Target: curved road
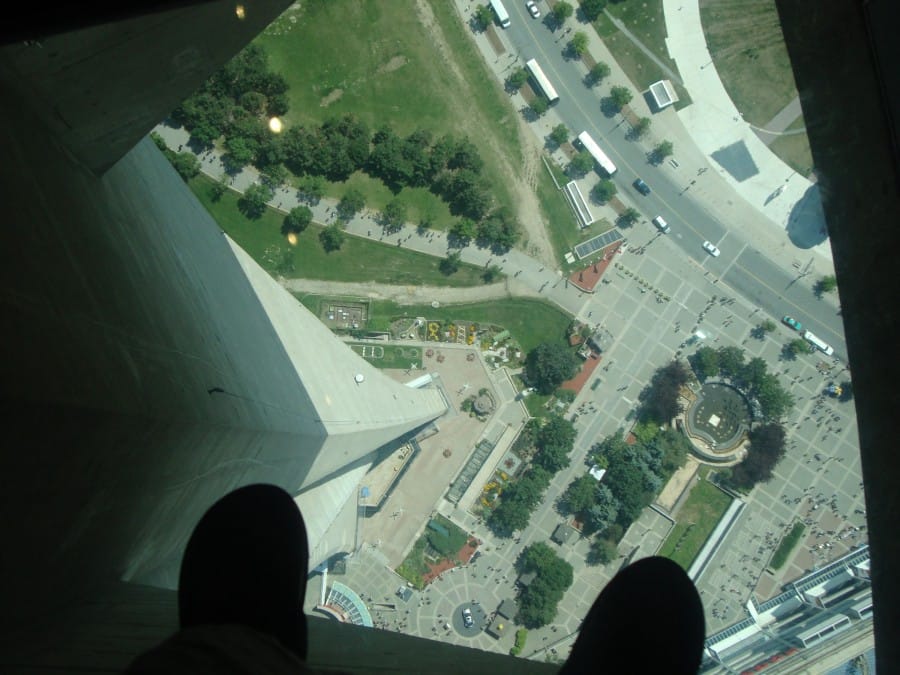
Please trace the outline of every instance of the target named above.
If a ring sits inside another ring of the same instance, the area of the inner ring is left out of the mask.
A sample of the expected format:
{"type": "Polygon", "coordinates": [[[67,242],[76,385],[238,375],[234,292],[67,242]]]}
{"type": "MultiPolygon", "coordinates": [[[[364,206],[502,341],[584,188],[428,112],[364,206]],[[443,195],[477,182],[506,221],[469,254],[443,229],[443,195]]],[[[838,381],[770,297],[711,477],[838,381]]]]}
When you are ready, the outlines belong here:
{"type": "MultiPolygon", "coordinates": [[[[846,361],[846,348],[842,320],[829,303],[818,299],[805,284],[797,284],[802,273],[790,273],[774,264],[741,233],[730,230],[690,196],[690,189],[675,184],[668,175],[647,163],[645,147],[626,138],[628,126],[619,114],[609,119],[601,112],[597,94],[583,84],[584,69],[578,61],[568,61],[563,55],[570,34],[564,36],[565,30],[552,32],[539,20],[534,20],[528,15],[523,2],[514,1],[506,3],[512,19],[511,26],[503,32],[523,61],[535,57],[560,95],[560,100],[554,107],[555,113],[575,134],[585,129],[600,143],[619,169],[615,179],[620,192],[628,191],[638,206],[649,218],[662,213],[672,227],[671,239],[696,263],[717,276],[737,292],[775,318],[790,314],[835,348],[835,354],[846,361]],[[640,196],[630,185],[640,175],[651,185],[653,192],[647,197],[640,196]],[[715,243],[722,251],[720,258],[710,258],[700,246],[705,239],[715,243]]],[[[578,28],[592,30],[584,25],[578,28]]]]}

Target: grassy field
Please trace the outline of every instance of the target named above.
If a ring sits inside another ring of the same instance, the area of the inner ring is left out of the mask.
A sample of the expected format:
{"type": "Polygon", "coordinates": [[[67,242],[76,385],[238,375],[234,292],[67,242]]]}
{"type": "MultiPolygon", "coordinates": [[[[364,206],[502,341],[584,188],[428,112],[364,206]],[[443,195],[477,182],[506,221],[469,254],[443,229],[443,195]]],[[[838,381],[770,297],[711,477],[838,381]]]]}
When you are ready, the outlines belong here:
{"type": "MultiPolygon", "coordinates": [[[[807,176],[811,173],[814,165],[808,138],[806,133],[781,136],[769,145],[769,148],[800,175],[807,176]]],[[[804,127],[805,121],[802,117],[789,126],[787,130],[799,129],[804,127]]]]}
{"type": "Polygon", "coordinates": [[[730,97],[747,121],[764,128],[770,119],[798,95],[774,0],[760,0],[748,3],[743,0],[700,0],[701,19],[708,46],[718,73],[730,97]]]}
{"type": "Polygon", "coordinates": [[[775,551],[771,560],[770,565],[771,569],[776,570],[780,569],[785,563],[792,552],[801,539],[805,531],[805,526],[802,522],[796,521],[792,527],[789,533],[784,537],[775,551]]]}
{"type": "MultiPolygon", "coordinates": [[[[328,2],[296,3],[256,39],[269,53],[270,66],[288,80],[291,108],[285,120],[290,124],[318,123],[332,116],[353,112],[374,130],[387,123],[403,136],[421,128],[438,136],[448,133],[469,136],[482,151],[486,175],[499,204],[513,204],[504,172],[521,165],[522,154],[515,111],[481,59],[451,3],[428,3],[423,11],[434,15],[423,17],[412,3],[335,0],[328,2]]],[[[400,196],[408,203],[412,222],[431,216],[435,227],[447,227],[452,220],[444,204],[428,191],[403,191],[400,196]]],[[[368,196],[369,207],[379,209],[391,198],[388,189],[364,176],[353,176],[350,181],[368,196]]],[[[331,186],[328,194],[340,196],[343,186],[331,186]]]]}
{"type": "MultiPolygon", "coordinates": [[[[606,7],[616,18],[622,21],[632,34],[674,73],[678,73],[677,65],[670,58],[665,45],[665,40],[667,36],[661,0],[646,0],[642,2],[631,2],[611,3],[606,7]]],[[[613,24],[605,15],[601,15],[593,24],[596,31],[630,80],[642,91],[647,89],[649,85],[661,79],[668,79],[668,74],[652,59],[640,49],[613,24]]],[[[675,107],[680,109],[690,104],[691,100],[686,90],[673,80],[673,85],[678,93],[679,101],[675,107]]]]}
{"type": "Polygon", "coordinates": [[[298,236],[297,246],[289,246],[280,231],[284,215],[269,208],[260,220],[248,220],[237,208],[238,193],[227,191],[218,202],[212,200],[211,189],[215,182],[203,175],[190,182],[190,187],[222,229],[267,271],[287,277],[356,282],[373,281],[394,284],[428,284],[459,287],[481,285],[483,268],[462,264],[456,273],[447,277],[439,271],[439,258],[347,235],[344,245],[338,252],[326,253],[317,238],[321,227],[314,224],[298,236]]]}
{"type": "MultiPolygon", "coordinates": [[[[557,262],[564,271],[569,268],[564,259],[564,254],[571,251],[575,245],[607,230],[613,226],[603,218],[585,230],[579,230],[575,217],[562,192],[557,190],[553,180],[542,165],[537,184],[537,192],[543,216],[547,224],[547,232],[554,250],[557,262]]],[[[551,162],[552,169],[557,172],[557,180],[562,186],[570,180],[551,162]]]]}
{"type": "Polygon", "coordinates": [[[565,332],[572,318],[549,303],[537,300],[517,298],[507,298],[478,303],[443,305],[436,309],[428,305],[402,305],[387,301],[372,301],[369,330],[384,330],[394,318],[405,316],[423,316],[430,320],[485,323],[495,324],[507,329],[527,352],[542,342],[557,342],[565,339],[565,332]]]}
{"type": "Polygon", "coordinates": [[[369,342],[367,343],[349,343],[350,347],[377,368],[400,369],[410,368],[410,363],[422,364],[422,349],[417,347],[383,344],[369,342]]]}
{"type": "Polygon", "coordinates": [[[710,482],[702,480],[694,485],[688,498],[678,512],[676,525],[663,544],[659,555],[669,558],[687,570],[703,546],[709,536],[731,503],[731,498],[710,482]]]}

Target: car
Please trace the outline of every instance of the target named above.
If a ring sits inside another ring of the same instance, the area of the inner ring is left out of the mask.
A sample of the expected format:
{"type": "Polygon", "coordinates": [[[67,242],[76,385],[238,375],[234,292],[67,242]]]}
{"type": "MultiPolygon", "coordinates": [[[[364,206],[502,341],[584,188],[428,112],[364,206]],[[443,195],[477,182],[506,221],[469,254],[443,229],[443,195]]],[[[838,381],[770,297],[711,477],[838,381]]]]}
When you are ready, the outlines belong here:
{"type": "Polygon", "coordinates": [[[718,257],[720,254],[720,250],[713,244],[709,241],[704,241],[702,245],[703,249],[707,252],[714,257],[718,257]]]}
{"type": "Polygon", "coordinates": [[[670,231],[670,227],[665,219],[661,216],[657,216],[652,219],[652,223],[656,226],[659,231],[663,233],[667,233],[670,231]]]}
{"type": "Polygon", "coordinates": [[[639,177],[633,182],[634,188],[643,195],[646,196],[650,194],[651,190],[649,186],[639,177]]]}
{"type": "Polygon", "coordinates": [[[790,316],[786,315],[782,317],[782,322],[786,325],[795,330],[799,332],[803,330],[802,324],[790,316]]]}
{"type": "Polygon", "coordinates": [[[470,609],[467,607],[462,610],[463,621],[466,628],[470,628],[474,626],[474,621],[472,613],[470,609]]]}
{"type": "Polygon", "coordinates": [[[534,19],[540,18],[541,13],[536,4],[533,0],[528,0],[525,4],[527,9],[531,15],[534,19]]]}

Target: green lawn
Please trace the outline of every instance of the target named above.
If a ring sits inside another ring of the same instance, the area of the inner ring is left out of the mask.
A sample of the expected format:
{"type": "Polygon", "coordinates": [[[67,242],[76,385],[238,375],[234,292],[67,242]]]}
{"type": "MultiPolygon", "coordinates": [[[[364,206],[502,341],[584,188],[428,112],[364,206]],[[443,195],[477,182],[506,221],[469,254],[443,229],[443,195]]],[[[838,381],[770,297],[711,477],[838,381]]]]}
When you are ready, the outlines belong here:
{"type": "Polygon", "coordinates": [[[708,46],[718,73],[730,97],[749,123],[763,127],[786,105],[798,95],[774,0],[759,0],[753,3],[742,0],[700,0],[701,19],[708,46]]]}
{"type": "Polygon", "coordinates": [[[663,544],[659,555],[669,558],[687,570],[724,514],[731,502],[731,498],[710,482],[703,480],[695,483],[689,496],[678,512],[676,525],[663,544]]]}
{"type": "Polygon", "coordinates": [[[802,538],[806,528],[802,522],[796,521],[790,531],[782,540],[774,553],[769,566],[774,570],[778,570],[784,565],[791,553],[802,538]]]}
{"type": "MultiPolygon", "coordinates": [[[[666,32],[661,0],[645,0],[641,2],[621,2],[608,4],[607,8],[616,18],[621,20],[636,38],[673,72],[678,73],[677,65],[671,59],[665,46],[666,32]]],[[[605,15],[601,15],[593,24],[594,28],[627,76],[640,91],[646,90],[653,82],[669,78],[668,74],[629,39],[617,29],[605,15]]],[[[690,104],[691,100],[686,90],[678,82],[672,81],[680,99],[675,108],[681,108],[690,104]]]]}
{"type": "Polygon", "coordinates": [[[571,317],[551,304],[537,300],[518,298],[508,298],[479,303],[443,305],[436,309],[428,305],[401,305],[387,301],[372,301],[369,330],[385,330],[392,319],[404,316],[423,316],[430,320],[446,322],[470,322],[495,324],[508,330],[526,352],[543,342],[557,342],[565,339],[565,332],[571,321],[571,317]]]}
{"type": "Polygon", "coordinates": [[[190,181],[190,187],[222,229],[267,271],[287,277],[356,282],[373,281],[392,284],[438,285],[455,287],[481,285],[483,269],[472,265],[462,264],[457,272],[447,277],[439,271],[440,258],[348,235],[340,251],[326,253],[317,238],[322,227],[315,224],[299,235],[296,246],[289,246],[280,231],[284,215],[269,208],[260,220],[248,220],[237,208],[238,193],[227,191],[218,202],[212,200],[211,189],[215,182],[203,175],[190,181]]]}
{"type": "Polygon", "coordinates": [[[408,369],[412,363],[422,365],[422,351],[420,347],[416,347],[386,344],[381,344],[377,342],[368,342],[366,343],[349,343],[350,347],[374,366],[378,368],[397,369],[408,369]]]}
{"type": "MultiPolygon", "coordinates": [[[[609,229],[613,226],[603,218],[584,230],[579,229],[575,216],[570,208],[562,191],[558,190],[547,170],[542,165],[537,184],[537,193],[543,216],[547,225],[547,231],[557,262],[564,271],[569,267],[564,260],[564,254],[571,251],[575,245],[609,229]]],[[[570,181],[556,165],[551,162],[551,170],[555,171],[559,184],[563,186],[570,181]]]]}
{"type": "MultiPolygon", "coordinates": [[[[424,12],[433,13],[435,24],[426,27],[413,3],[331,0],[327,2],[296,3],[255,40],[268,51],[270,66],[288,80],[291,108],[285,119],[288,124],[310,124],[347,113],[357,115],[374,130],[387,123],[403,136],[421,128],[439,136],[447,133],[469,136],[482,151],[486,175],[499,204],[514,205],[505,175],[521,166],[522,153],[516,114],[499,84],[492,77],[451,3],[426,3],[424,12]]],[[[445,227],[452,221],[444,203],[426,191],[404,191],[400,194],[409,204],[412,223],[431,215],[437,227],[445,227]]],[[[369,186],[365,177],[353,177],[352,181],[369,197],[369,206],[379,210],[390,198],[390,192],[378,183],[369,186]]],[[[332,185],[328,194],[341,195],[344,188],[332,185]]]]}
{"type": "MultiPolygon", "coordinates": [[[[781,136],[770,144],[769,148],[799,174],[807,177],[811,172],[814,165],[808,138],[805,133],[800,133],[781,136]]],[[[790,125],[786,131],[804,128],[805,120],[801,116],[790,125]]]]}

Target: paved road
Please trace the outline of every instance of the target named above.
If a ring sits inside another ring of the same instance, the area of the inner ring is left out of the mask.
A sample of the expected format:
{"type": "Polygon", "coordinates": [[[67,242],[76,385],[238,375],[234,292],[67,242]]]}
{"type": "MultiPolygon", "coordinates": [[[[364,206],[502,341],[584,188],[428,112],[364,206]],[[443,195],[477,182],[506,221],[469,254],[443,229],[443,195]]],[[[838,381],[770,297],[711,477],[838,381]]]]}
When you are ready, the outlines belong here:
{"type": "Polygon", "coordinates": [[[521,57],[521,62],[535,57],[560,94],[560,100],[553,111],[575,133],[587,129],[607,152],[619,169],[614,180],[620,192],[627,192],[648,218],[662,213],[672,226],[673,239],[692,260],[708,269],[741,294],[752,300],[773,317],[791,314],[832,345],[840,358],[847,358],[842,322],[830,303],[817,299],[806,283],[796,283],[801,273],[787,271],[774,264],[740,232],[732,230],[709,213],[703,203],[713,191],[730,188],[695,177],[687,184],[673,180],[671,173],[649,166],[645,147],[626,138],[628,126],[619,114],[608,119],[600,110],[597,93],[583,84],[585,69],[581,62],[567,60],[564,55],[566,42],[571,35],[562,30],[551,32],[544,24],[529,17],[522,3],[509,3],[513,23],[503,34],[521,57]],[[650,196],[640,197],[630,184],[640,175],[654,188],[650,196]],[[714,242],[723,252],[719,259],[711,260],[700,245],[706,240],[714,242]]]}

